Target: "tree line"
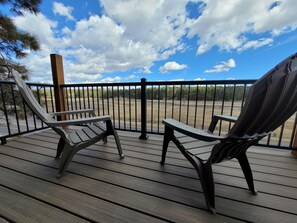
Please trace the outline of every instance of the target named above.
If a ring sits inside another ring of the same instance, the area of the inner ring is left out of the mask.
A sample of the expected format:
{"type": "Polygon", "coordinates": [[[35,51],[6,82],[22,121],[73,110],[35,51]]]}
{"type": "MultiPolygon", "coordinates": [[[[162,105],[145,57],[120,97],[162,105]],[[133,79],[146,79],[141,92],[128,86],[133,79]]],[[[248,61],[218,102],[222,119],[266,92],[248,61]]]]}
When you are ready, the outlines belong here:
{"type": "MultiPolygon", "coordinates": [[[[233,100],[242,100],[245,96],[249,89],[249,86],[233,86],[219,86],[211,85],[205,86],[174,86],[146,87],[146,100],[194,100],[205,100],[210,101],[217,100],[215,101],[224,100],[228,101],[233,100]]],[[[141,89],[136,87],[130,88],[130,89],[123,87],[107,87],[91,89],[90,88],[84,89],[81,87],[74,90],[67,89],[68,97],[85,98],[101,98],[105,99],[112,98],[123,98],[142,99],[141,94],[141,89]]]]}

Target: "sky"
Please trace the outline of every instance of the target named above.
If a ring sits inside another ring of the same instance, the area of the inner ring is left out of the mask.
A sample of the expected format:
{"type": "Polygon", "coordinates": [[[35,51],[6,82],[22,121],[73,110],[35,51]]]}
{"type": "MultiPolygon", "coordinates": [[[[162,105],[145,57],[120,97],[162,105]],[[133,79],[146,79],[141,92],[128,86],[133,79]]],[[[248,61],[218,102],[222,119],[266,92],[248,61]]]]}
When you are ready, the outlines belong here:
{"type": "Polygon", "coordinates": [[[50,53],[60,54],[63,58],[65,83],[139,82],[141,78],[145,78],[149,81],[200,80],[258,79],[278,63],[290,55],[297,52],[297,23],[296,0],[205,0],[201,1],[171,0],[69,0],[61,1],[43,0],[40,6],[40,13],[36,15],[24,12],[24,16],[10,15],[19,29],[33,34],[40,40],[41,50],[37,52],[28,52],[28,56],[20,61],[29,67],[31,82],[52,83],[50,60],[50,53]]]}

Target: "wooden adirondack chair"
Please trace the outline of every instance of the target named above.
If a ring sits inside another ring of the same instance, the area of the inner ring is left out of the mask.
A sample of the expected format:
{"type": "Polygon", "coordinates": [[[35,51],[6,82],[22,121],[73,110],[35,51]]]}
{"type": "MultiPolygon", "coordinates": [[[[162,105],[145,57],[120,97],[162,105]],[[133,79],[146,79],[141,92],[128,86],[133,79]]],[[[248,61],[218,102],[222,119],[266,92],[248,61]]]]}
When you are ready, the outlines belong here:
{"type": "Polygon", "coordinates": [[[95,117],[95,112],[91,109],[79,110],[60,112],[50,114],[45,111],[40,105],[33,94],[31,90],[18,74],[14,74],[13,77],[18,87],[20,93],[28,105],[32,110],[39,118],[56,132],[60,137],[57,148],[56,159],[59,159],[61,155],[60,164],[58,173],[57,178],[60,178],[66,170],[72,158],[78,151],[91,145],[101,140],[107,143],[107,136],[112,135],[114,136],[119,154],[122,159],[124,156],[121,147],[120,141],[117,133],[113,127],[112,122],[110,116],[103,116],[95,117]],[[80,113],[89,113],[93,117],[72,120],[58,121],[54,119],[55,116],[76,114],[80,113]],[[63,128],[65,126],[70,126],[73,125],[82,125],[82,128],[76,130],[68,134],[63,128]]]}
{"type": "Polygon", "coordinates": [[[296,112],[297,108],[297,54],[294,54],[280,63],[252,85],[250,89],[244,106],[238,118],[221,115],[214,116],[208,130],[206,131],[194,128],[172,119],[167,119],[163,120],[165,128],[162,157],[161,163],[164,164],[167,150],[169,142],[172,141],[182,153],[189,162],[193,165],[199,176],[208,209],[215,214],[215,198],[214,183],[212,169],[212,164],[218,163],[235,158],[239,161],[249,188],[253,194],[256,194],[252,172],[246,154],[247,149],[269,134],[283,123],[296,112]],[[231,129],[226,135],[218,136],[213,133],[216,125],[219,120],[233,122],[234,124],[231,129]],[[193,143],[183,143],[175,136],[174,131],[178,132],[182,136],[188,136],[197,139],[197,146],[193,147],[193,143]]]}

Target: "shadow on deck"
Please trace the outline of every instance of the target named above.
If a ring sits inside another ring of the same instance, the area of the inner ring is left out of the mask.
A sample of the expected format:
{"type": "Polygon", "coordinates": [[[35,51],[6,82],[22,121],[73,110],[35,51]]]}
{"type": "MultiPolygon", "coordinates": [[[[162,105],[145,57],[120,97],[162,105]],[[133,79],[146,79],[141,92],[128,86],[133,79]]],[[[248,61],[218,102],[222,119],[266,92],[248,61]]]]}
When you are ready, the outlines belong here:
{"type": "Polygon", "coordinates": [[[152,136],[146,141],[138,139],[139,133],[119,132],[123,149],[126,156],[124,160],[119,159],[114,141],[111,137],[108,144],[98,143],[79,152],[73,159],[64,178],[56,179],[58,162],[54,159],[58,137],[53,131],[47,130],[8,141],[6,145],[0,145],[0,222],[130,222],[235,222],[239,221],[258,222],[296,222],[297,216],[297,159],[287,151],[254,147],[249,150],[248,155],[254,175],[256,188],[259,192],[256,197],[250,194],[238,163],[234,160],[213,166],[216,194],[216,203],[217,215],[212,215],[207,211],[199,180],[196,173],[192,167],[171,143],[169,149],[165,166],[160,165],[162,141],[162,136],[152,136]]]}

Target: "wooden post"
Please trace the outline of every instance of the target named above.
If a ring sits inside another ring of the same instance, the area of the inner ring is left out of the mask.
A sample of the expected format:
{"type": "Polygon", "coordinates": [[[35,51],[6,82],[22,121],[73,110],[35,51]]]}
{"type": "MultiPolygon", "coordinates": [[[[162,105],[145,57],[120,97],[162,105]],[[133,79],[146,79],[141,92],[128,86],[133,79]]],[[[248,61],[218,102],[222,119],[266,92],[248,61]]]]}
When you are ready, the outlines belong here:
{"type": "MultiPolygon", "coordinates": [[[[61,86],[61,85],[65,84],[64,77],[63,64],[62,55],[52,54],[50,55],[51,61],[52,75],[53,79],[54,89],[55,102],[56,110],[57,112],[66,111],[66,101],[64,95],[65,95],[61,86]]],[[[59,116],[58,115],[57,120],[66,120],[66,116],[59,116]]]]}

